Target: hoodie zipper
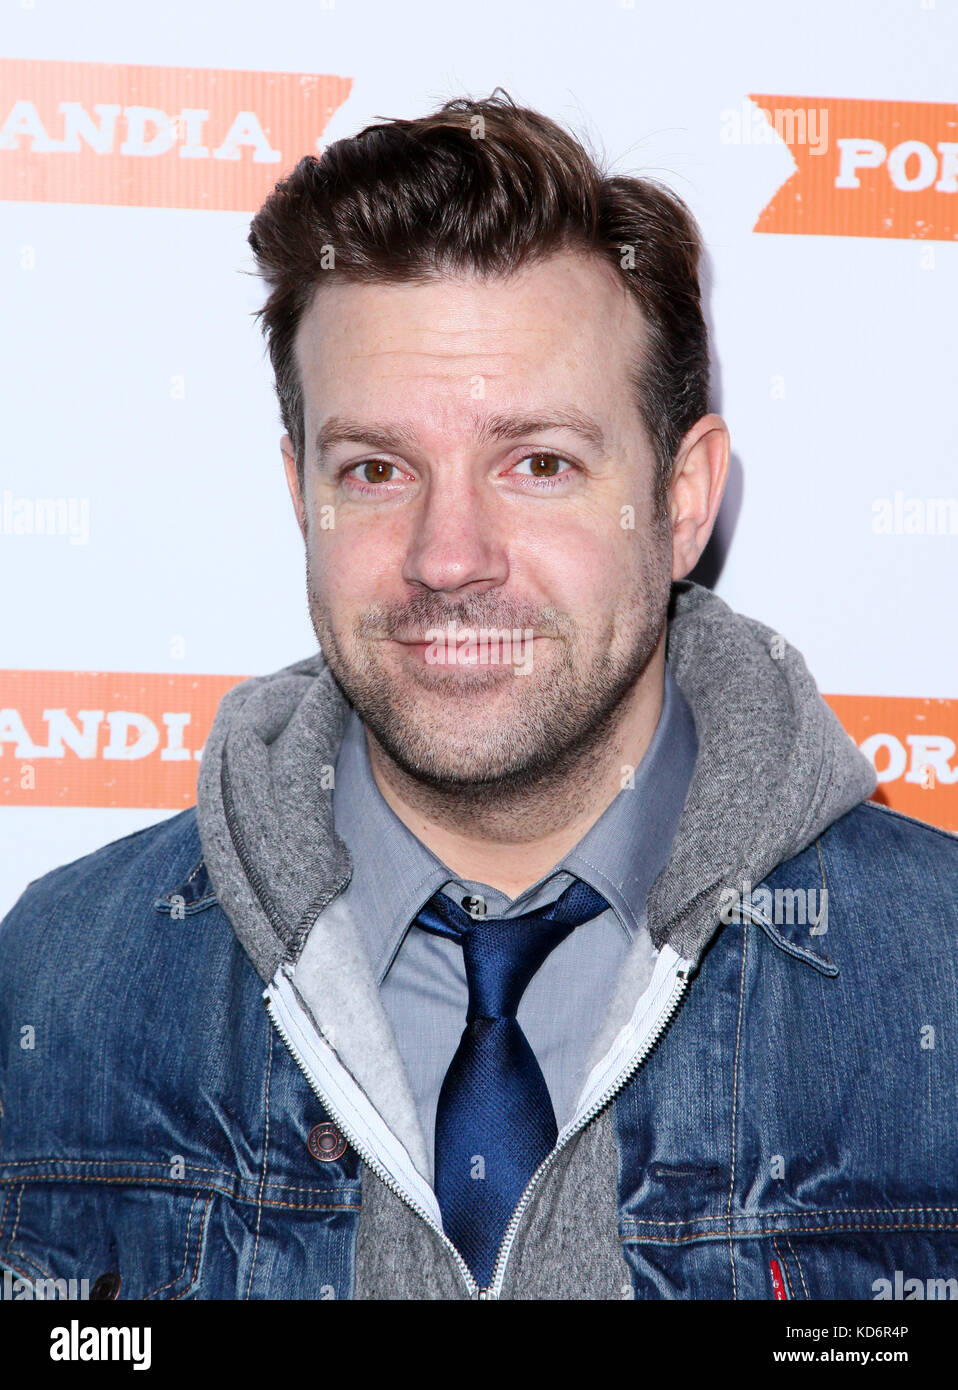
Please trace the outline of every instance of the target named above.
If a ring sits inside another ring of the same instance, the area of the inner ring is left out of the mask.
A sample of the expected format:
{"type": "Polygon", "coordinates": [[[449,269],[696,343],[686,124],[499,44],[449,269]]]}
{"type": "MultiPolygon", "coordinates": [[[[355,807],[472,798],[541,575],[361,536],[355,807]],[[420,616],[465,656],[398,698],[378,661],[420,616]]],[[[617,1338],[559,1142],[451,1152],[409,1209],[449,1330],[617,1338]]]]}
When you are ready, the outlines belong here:
{"type": "Polygon", "coordinates": [[[320,1088],[301,1055],[278,1018],[271,997],[267,992],[264,997],[267,1014],[304,1077],[337,1127],[365,1164],[373,1170],[384,1184],[420,1217],[439,1238],[453,1256],[472,1297],[477,1298],[481,1296],[481,1292],[466,1263],[457,1248],[424,1208],[407,1194],[376,1158],[357,1140],[320,1088]]]}
{"type": "Polygon", "coordinates": [[[670,995],[651,1028],[646,1034],[639,1049],[633,1055],[627,1066],[556,1145],[532,1176],[515,1210],[504,1235],[489,1289],[479,1291],[479,1298],[499,1299],[504,1281],[506,1265],[524,1213],[530,1201],[537,1183],[569,1141],[583,1129],[628,1082],[648,1055],[669,1023],[688,984],[688,971],[684,968],[677,971],[670,995]]]}
{"type": "Polygon", "coordinates": [[[273,1002],[268,992],[264,996],[266,1011],[288,1051],[326,1111],[362,1160],[394,1194],[424,1221],[453,1256],[472,1300],[497,1300],[500,1296],[507,1264],[516,1235],[537,1184],[560,1152],[631,1079],[667,1027],[688,984],[688,970],[682,968],[677,970],[669,997],[627,1065],[566,1134],[556,1144],[531,1177],[513,1213],[501,1243],[490,1286],[483,1288],[479,1287],[458,1249],[424,1208],[405,1192],[371,1153],[357,1141],[323,1092],[277,1016],[273,1002]]]}

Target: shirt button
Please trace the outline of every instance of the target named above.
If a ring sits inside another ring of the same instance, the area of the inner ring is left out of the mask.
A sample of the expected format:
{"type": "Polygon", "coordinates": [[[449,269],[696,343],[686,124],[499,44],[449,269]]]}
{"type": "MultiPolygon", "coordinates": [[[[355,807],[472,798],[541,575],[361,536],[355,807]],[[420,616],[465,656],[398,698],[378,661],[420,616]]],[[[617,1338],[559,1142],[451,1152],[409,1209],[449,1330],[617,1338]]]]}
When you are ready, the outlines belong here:
{"type": "Polygon", "coordinates": [[[307,1146],[313,1157],[322,1162],[338,1160],[345,1153],[348,1143],[336,1126],[327,1122],[312,1126],[307,1139],[307,1146]]]}
{"type": "Polygon", "coordinates": [[[89,1295],[89,1300],[113,1300],[117,1298],[120,1286],[120,1276],[114,1272],[108,1272],[102,1274],[96,1279],[91,1287],[89,1295]]]}
{"type": "Polygon", "coordinates": [[[476,895],[471,896],[467,896],[462,899],[461,906],[472,916],[477,918],[486,916],[486,904],[483,897],[476,895]]]}

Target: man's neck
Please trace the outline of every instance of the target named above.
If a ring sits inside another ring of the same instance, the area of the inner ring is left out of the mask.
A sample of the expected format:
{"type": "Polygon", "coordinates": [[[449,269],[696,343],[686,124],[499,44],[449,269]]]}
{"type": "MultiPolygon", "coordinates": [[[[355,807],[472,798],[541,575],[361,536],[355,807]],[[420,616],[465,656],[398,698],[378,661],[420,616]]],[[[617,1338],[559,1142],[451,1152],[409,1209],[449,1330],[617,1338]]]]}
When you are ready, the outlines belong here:
{"type": "Polygon", "coordinates": [[[501,783],[481,804],[426,786],[399,767],[366,729],[371,769],[380,792],[397,817],[459,878],[484,883],[514,898],[538,881],[576,845],[623,788],[623,768],[637,768],[650,744],[662,710],[665,671],[664,642],[660,643],[626,700],[621,704],[618,718],[600,747],[593,747],[531,787],[527,783],[519,791],[501,783]]]}

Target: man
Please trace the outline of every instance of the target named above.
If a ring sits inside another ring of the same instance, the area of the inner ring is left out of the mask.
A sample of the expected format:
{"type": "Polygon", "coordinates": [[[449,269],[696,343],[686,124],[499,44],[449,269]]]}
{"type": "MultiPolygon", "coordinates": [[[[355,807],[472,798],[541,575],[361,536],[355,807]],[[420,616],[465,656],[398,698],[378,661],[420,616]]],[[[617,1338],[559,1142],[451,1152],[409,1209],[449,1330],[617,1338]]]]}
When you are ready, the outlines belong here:
{"type": "Polygon", "coordinates": [[[243,682],[224,697],[202,757],[197,806],[33,882],[3,924],[3,1265],[19,1277],[88,1277],[100,1298],[869,1298],[898,1271],[921,1281],[958,1269],[955,920],[958,838],[871,804],[875,778],[785,639],[687,580],[712,531],[729,465],[728,429],[708,408],[708,355],[697,274],[700,239],[687,209],[665,189],[638,179],[604,177],[578,143],[548,119],[499,98],[449,103],[429,118],[376,125],[297,165],[254,218],[250,240],[270,292],[263,314],[284,422],[283,464],[305,545],[309,609],[321,652],[274,674],[243,682]]]}

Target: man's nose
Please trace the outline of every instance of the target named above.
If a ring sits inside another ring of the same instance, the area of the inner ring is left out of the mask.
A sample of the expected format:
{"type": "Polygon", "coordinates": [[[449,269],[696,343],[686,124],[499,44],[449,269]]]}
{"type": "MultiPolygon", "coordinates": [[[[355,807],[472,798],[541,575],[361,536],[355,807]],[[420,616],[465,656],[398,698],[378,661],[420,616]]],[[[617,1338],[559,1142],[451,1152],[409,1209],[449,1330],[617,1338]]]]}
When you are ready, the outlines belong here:
{"type": "Polygon", "coordinates": [[[449,477],[431,480],[416,512],[403,568],[403,579],[437,591],[453,592],[470,586],[489,587],[505,582],[508,575],[508,560],[502,523],[493,489],[486,490],[482,484],[451,472],[449,477]]]}

